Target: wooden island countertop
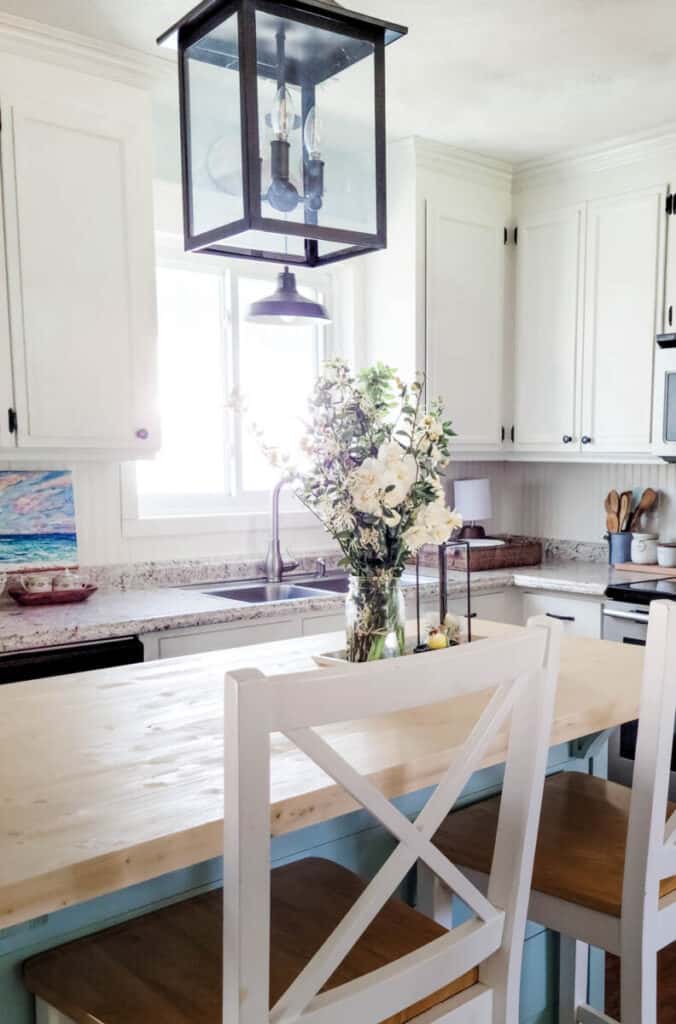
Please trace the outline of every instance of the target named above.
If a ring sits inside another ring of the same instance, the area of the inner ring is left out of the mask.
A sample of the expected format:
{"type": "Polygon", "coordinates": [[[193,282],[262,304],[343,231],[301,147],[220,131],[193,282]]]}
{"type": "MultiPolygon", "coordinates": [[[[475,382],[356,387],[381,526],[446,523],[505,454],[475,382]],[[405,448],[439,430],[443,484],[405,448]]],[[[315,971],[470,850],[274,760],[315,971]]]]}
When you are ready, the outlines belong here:
{"type": "MultiPolygon", "coordinates": [[[[316,669],[313,655],[339,648],[343,634],[327,634],[0,687],[0,929],[218,856],[222,849],[222,697],[225,672],[254,666],[267,674],[316,669]]],[[[324,731],[338,750],[393,798],[434,784],[465,736],[487,696],[458,697],[434,708],[332,727],[324,731]]],[[[637,718],[643,659],[641,647],[567,636],[563,641],[561,673],[551,742],[552,746],[637,718]]],[[[282,736],[273,740],[271,832],[274,836],[331,819],[355,809],[354,802],[282,736]]],[[[519,627],[477,621],[476,636],[499,636],[519,627]]],[[[505,739],[501,735],[484,760],[485,767],[505,760],[505,739]]]]}

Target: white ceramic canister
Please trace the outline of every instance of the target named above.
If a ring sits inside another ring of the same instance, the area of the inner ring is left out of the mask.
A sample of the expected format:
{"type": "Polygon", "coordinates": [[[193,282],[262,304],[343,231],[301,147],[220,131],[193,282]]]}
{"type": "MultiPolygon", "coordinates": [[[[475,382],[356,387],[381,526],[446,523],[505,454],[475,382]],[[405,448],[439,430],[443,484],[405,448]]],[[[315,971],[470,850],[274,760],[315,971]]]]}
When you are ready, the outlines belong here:
{"type": "Polygon", "coordinates": [[[667,567],[671,568],[676,567],[676,542],[659,542],[657,548],[657,556],[658,564],[663,567],[667,567]]]}
{"type": "Polygon", "coordinates": [[[640,564],[657,564],[657,535],[646,533],[633,533],[631,547],[631,559],[633,563],[640,564]]]}

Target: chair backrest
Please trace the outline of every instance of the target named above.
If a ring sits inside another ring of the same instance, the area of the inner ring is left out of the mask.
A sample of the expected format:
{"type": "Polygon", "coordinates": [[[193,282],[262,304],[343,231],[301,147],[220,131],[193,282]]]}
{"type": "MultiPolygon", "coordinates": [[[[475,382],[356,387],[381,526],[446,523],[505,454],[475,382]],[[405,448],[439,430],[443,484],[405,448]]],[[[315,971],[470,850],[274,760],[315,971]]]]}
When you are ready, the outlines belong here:
{"type": "Polygon", "coordinates": [[[444,987],[449,981],[490,958],[481,980],[501,990],[503,999],[518,999],[520,960],[559,660],[560,625],[544,618],[529,621],[529,628],[500,639],[486,639],[442,652],[270,678],[252,669],[227,676],[225,688],[224,1003],[224,1024],[293,1024],[344,1024],[345,1019],[374,1024],[444,987]],[[271,1011],[269,1005],[270,865],[270,734],[280,731],[379,820],[399,843],[355,904],[271,1011]],[[416,708],[477,693],[477,719],[462,746],[453,753],[451,764],[413,825],[365,776],[358,774],[331,744],[331,732],[314,728],[416,708]],[[476,917],[397,962],[396,969],[383,968],[325,993],[318,993],[419,857],[472,909],[476,917]],[[494,859],[487,896],[482,895],[430,841],[502,729],[509,729],[508,755],[494,859]]]}
{"type": "MultiPolygon", "coordinates": [[[[665,600],[651,602],[640,705],[638,733],[633,778],[624,872],[622,915],[623,926],[632,935],[654,942],[660,940],[659,907],[660,880],[676,874],[676,811],[666,821],[676,707],[676,603],[665,600]]],[[[676,936],[676,921],[671,926],[671,942],[676,936]]]]}

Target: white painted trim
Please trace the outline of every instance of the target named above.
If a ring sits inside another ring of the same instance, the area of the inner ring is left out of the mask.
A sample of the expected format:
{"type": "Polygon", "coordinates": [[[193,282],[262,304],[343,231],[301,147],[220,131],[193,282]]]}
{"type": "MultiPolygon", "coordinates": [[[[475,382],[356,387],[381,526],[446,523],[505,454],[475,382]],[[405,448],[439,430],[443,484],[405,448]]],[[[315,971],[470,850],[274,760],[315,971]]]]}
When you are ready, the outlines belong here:
{"type": "Polygon", "coordinates": [[[530,188],[552,184],[564,176],[568,177],[600,172],[644,161],[653,161],[666,151],[676,150],[676,124],[670,122],[657,131],[644,132],[617,138],[609,142],[566,150],[552,156],[525,162],[513,168],[513,191],[516,195],[530,188]]]}
{"type": "Polygon", "coordinates": [[[508,194],[512,191],[513,167],[510,163],[488,156],[419,137],[414,135],[410,140],[406,140],[411,146],[414,152],[417,168],[429,171],[450,174],[457,178],[462,178],[475,184],[479,184],[501,189],[508,194]]]}
{"type": "Polygon", "coordinates": [[[132,84],[149,86],[153,81],[177,74],[175,54],[169,54],[153,56],[134,49],[59,28],[52,25],[0,11],[0,51],[46,61],[98,76],[116,79],[132,84]]]}

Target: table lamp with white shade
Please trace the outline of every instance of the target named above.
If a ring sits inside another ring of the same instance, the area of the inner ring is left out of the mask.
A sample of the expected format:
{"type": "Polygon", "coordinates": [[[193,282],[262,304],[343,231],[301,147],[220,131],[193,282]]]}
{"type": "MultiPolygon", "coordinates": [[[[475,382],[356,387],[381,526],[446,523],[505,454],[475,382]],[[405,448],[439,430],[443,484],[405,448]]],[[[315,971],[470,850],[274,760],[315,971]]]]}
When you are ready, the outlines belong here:
{"type": "Polygon", "coordinates": [[[483,526],[477,524],[482,521],[490,520],[493,514],[490,479],[461,479],[454,481],[454,506],[463,517],[464,525],[459,535],[460,539],[468,540],[485,538],[485,531],[483,526]]]}

